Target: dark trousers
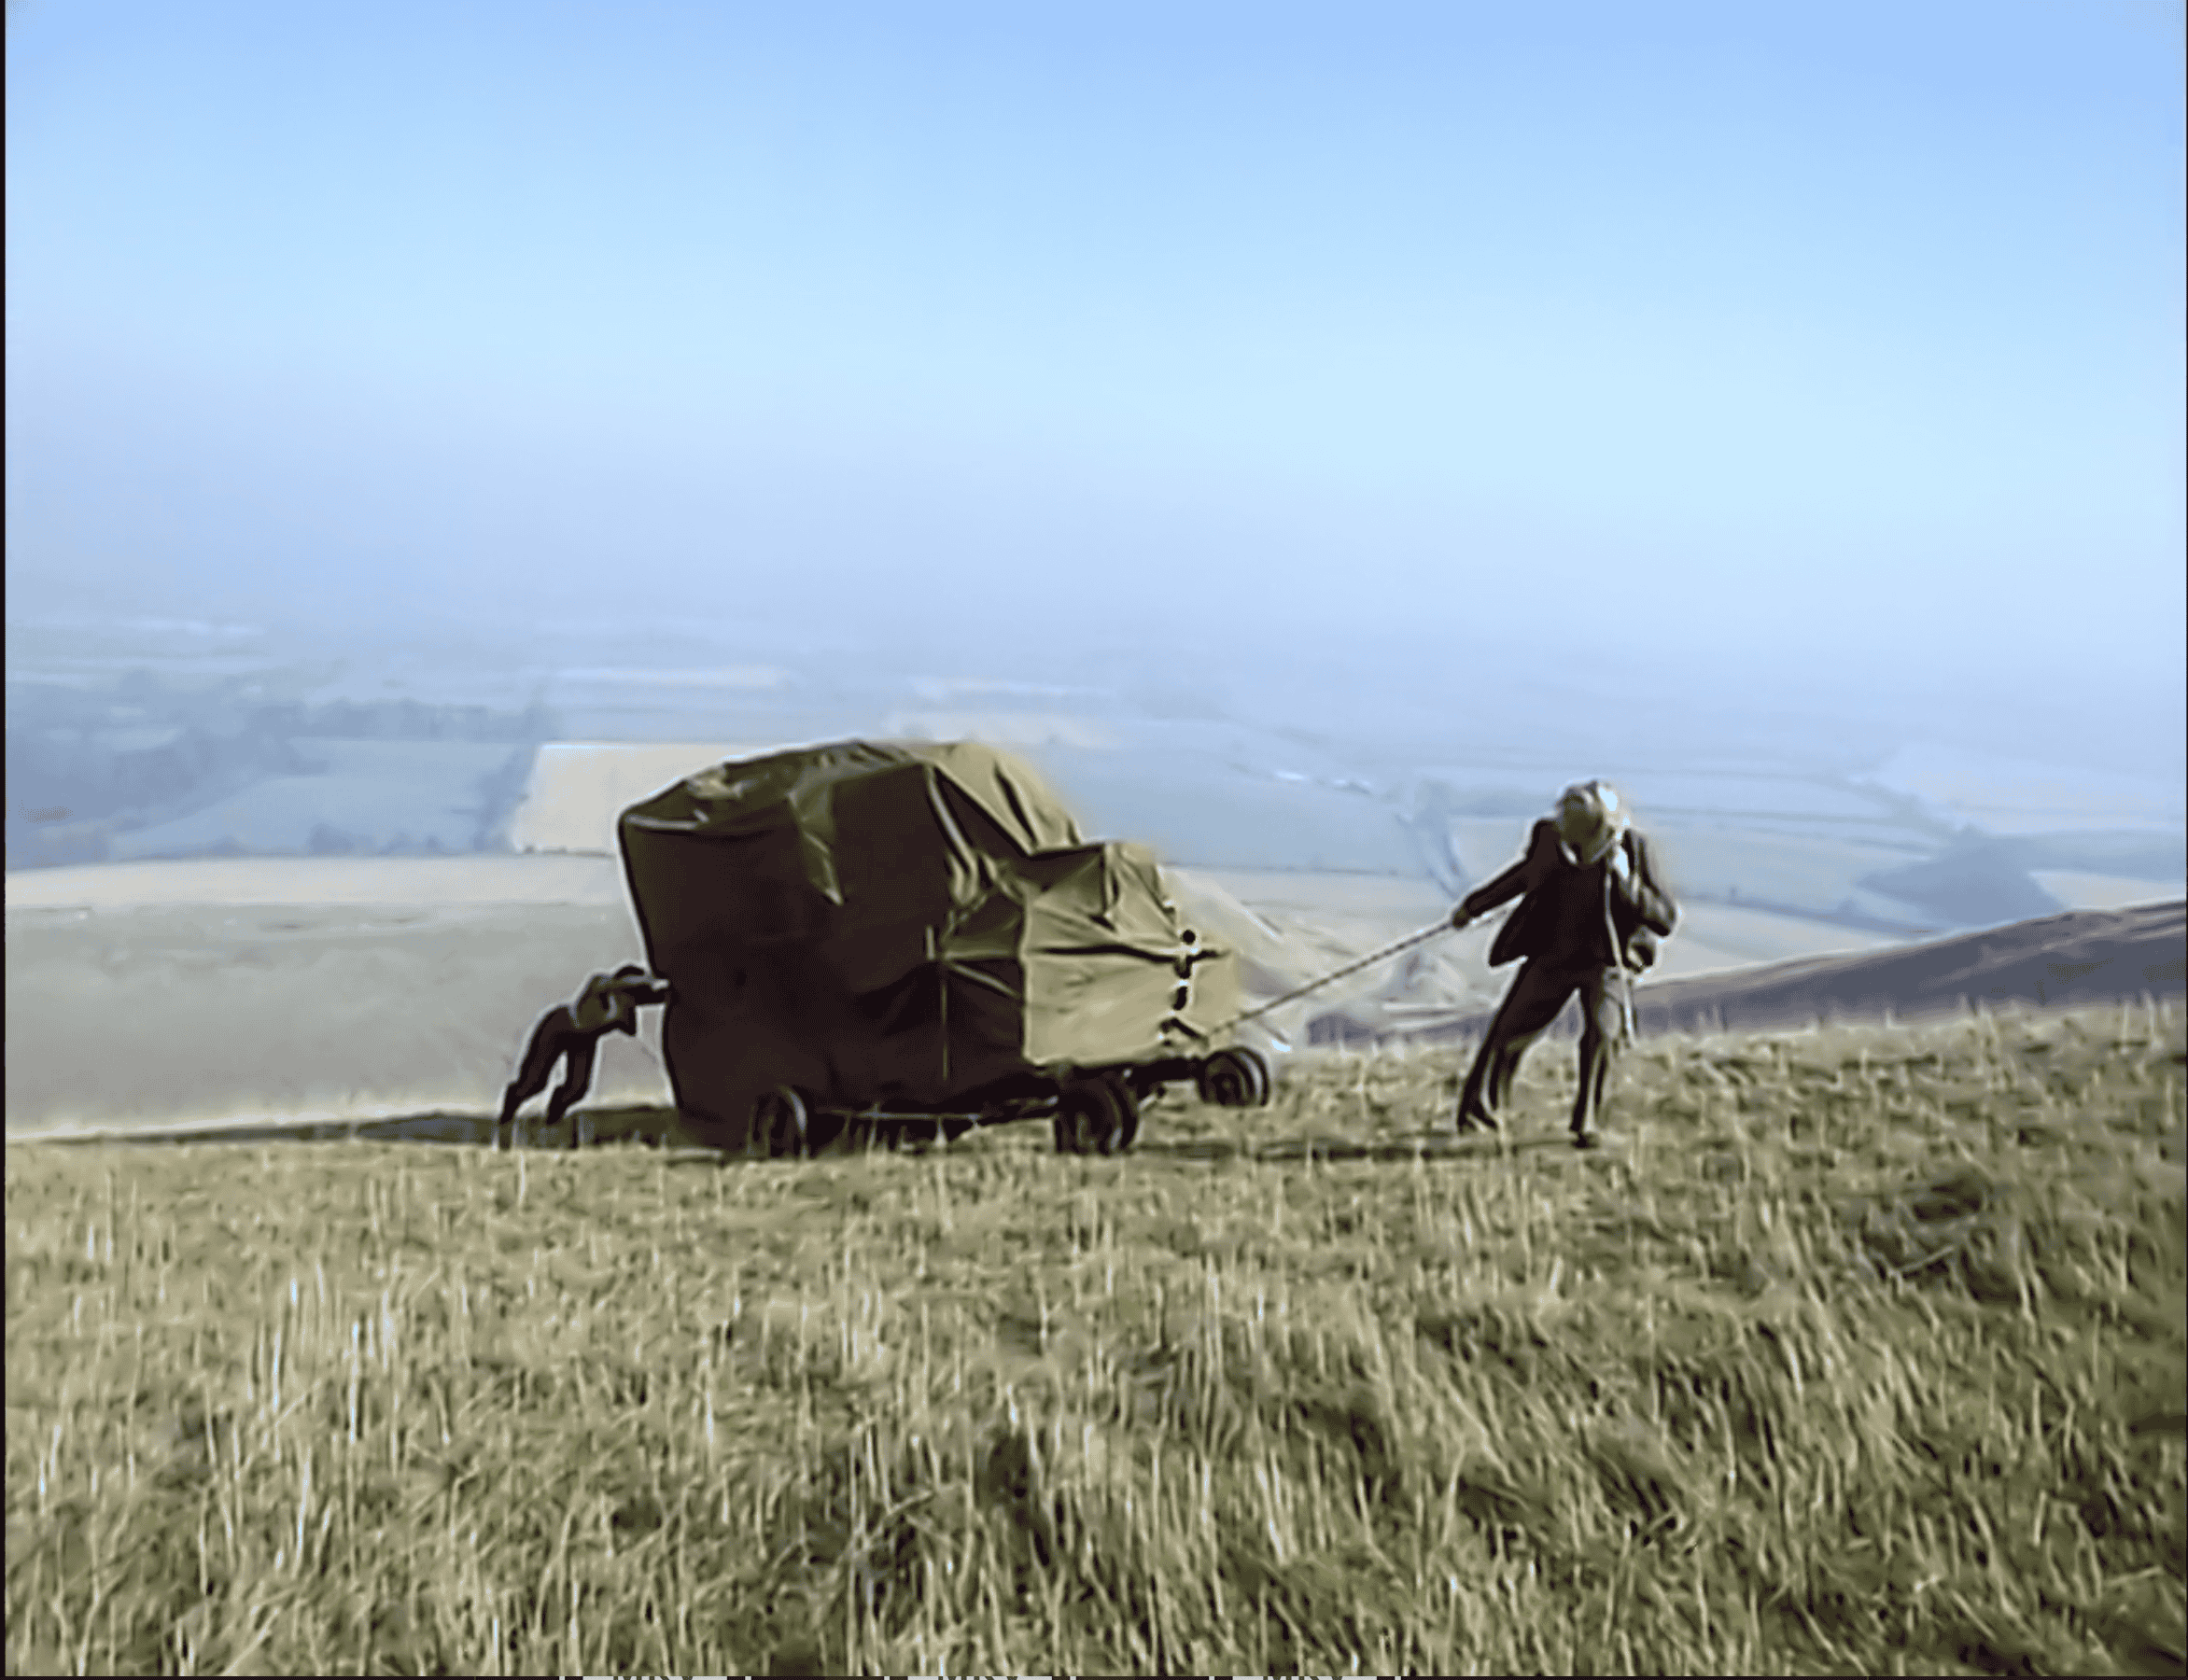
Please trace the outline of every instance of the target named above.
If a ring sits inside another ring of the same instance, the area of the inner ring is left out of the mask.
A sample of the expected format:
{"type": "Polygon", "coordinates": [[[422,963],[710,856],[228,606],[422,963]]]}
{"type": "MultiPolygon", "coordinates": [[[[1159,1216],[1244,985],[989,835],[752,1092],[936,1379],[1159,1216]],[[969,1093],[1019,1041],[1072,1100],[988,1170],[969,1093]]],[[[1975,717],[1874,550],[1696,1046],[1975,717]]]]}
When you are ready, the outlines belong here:
{"type": "Polygon", "coordinates": [[[556,1124],[590,1086],[597,1047],[597,1034],[581,1029],[568,1005],[550,1010],[534,1028],[514,1079],[506,1088],[497,1126],[497,1136],[512,1125],[521,1105],[546,1087],[557,1059],[567,1059],[562,1082],[549,1100],[545,1120],[549,1127],[556,1124]]]}
{"type": "Polygon", "coordinates": [[[1593,1130],[1605,1099],[1616,1052],[1624,1040],[1629,981],[1616,967],[1559,965],[1536,958],[1525,962],[1498,1009],[1466,1078],[1458,1107],[1458,1126],[1497,1126],[1522,1057],[1577,990],[1581,998],[1583,1027],[1578,1047],[1578,1089],[1570,1122],[1576,1135],[1593,1130]]]}

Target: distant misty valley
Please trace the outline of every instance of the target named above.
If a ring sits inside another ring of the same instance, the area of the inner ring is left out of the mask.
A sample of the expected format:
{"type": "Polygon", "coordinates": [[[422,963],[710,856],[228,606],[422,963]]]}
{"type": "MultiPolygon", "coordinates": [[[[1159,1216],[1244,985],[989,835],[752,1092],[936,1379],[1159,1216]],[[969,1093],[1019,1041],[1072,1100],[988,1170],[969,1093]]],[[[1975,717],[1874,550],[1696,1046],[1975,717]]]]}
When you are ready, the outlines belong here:
{"type": "Polygon", "coordinates": [[[1778,936],[1795,923],[1880,942],[2181,893],[2184,832],[2179,784],[1985,754],[1869,726],[1862,740],[1805,738],[1659,728],[1647,742],[1594,723],[1618,708],[1439,706],[1395,672],[1385,695],[1356,673],[1329,676],[1321,700],[1303,693],[1313,674],[1212,668],[1202,660],[1077,661],[1046,671],[924,668],[913,659],[637,638],[508,647],[308,649],[247,627],[143,621],[8,627],[6,847],[8,870],[198,858],[438,856],[609,849],[614,807],[718,755],[842,735],[983,738],[1022,752],[1046,772],[1093,833],[1147,840],[1169,862],[1206,870],[1410,877],[1453,897],[1505,864],[1561,784],[1597,773],[1621,784],[1662,847],[1686,902],[1716,907],[1716,937],[1764,958],[1796,948],[1778,936]]]}

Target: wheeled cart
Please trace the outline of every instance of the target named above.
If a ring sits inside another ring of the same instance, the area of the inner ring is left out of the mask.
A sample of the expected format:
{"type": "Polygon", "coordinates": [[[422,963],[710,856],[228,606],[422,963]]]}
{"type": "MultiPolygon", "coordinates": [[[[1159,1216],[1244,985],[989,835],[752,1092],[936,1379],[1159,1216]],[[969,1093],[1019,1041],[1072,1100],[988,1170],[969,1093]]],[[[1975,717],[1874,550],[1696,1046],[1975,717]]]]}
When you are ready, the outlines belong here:
{"type": "Polygon", "coordinates": [[[979,1124],[1047,1117],[1063,1152],[1111,1154],[1131,1147],[1143,1105],[1168,1084],[1190,1080],[1205,1099],[1240,1107],[1269,1100],[1270,1070],[1256,1051],[1222,1042],[1238,1015],[1237,960],[1185,927],[1151,853],[1131,842],[1088,842],[1056,795],[1027,764],[981,744],[849,741],[708,766],[624,812],[618,826],[625,873],[652,971],[670,984],[662,1043],[678,1105],[689,1127],[724,1147],[792,1154],[863,1127],[882,1137],[956,1135],[979,1124]]]}

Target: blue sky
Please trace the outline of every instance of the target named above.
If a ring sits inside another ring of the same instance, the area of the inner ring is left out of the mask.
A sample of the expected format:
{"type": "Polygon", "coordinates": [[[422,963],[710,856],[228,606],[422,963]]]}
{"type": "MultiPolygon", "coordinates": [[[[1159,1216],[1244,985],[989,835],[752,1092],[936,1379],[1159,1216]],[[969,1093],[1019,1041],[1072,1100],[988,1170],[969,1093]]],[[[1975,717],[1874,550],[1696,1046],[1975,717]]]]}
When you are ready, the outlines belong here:
{"type": "Polygon", "coordinates": [[[2176,718],[2183,676],[2182,34],[2178,5],[2110,0],[1776,4],[692,4],[470,0],[220,4],[27,0],[8,8],[8,576],[10,610],[206,611],[312,621],[555,617],[614,609],[794,624],[828,618],[880,638],[951,623],[1045,635],[1157,619],[1183,635],[1232,622],[1274,656],[1388,636],[1730,669],[1820,691],[1911,678],[2176,718]]]}

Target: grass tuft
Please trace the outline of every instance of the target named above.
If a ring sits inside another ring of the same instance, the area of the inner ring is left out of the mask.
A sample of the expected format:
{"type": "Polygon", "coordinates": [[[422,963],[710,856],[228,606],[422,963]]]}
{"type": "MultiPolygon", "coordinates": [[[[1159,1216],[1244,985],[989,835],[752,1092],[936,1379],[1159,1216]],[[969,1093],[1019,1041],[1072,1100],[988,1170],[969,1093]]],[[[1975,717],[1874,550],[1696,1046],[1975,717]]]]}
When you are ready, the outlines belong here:
{"type": "Polygon", "coordinates": [[[1078,1672],[2167,1673],[2182,1667],[2187,1283],[2180,1011],[2171,1007],[1644,1043],[1620,1076],[1618,1149],[1585,1156],[1555,1145],[1573,1074],[1545,1049],[1523,1075],[1514,1135],[1452,1145],[1426,1135],[1450,1109],[1455,1055],[1332,1056],[1296,1067],[1271,1109],[1238,1114],[1166,1098],[1128,1158],[1056,1157],[1036,1127],[995,1128],[946,1148],[751,1165],[625,1145],[572,1154],[373,1144],[8,1150],[7,1666],[20,1673],[1078,1672]]]}

